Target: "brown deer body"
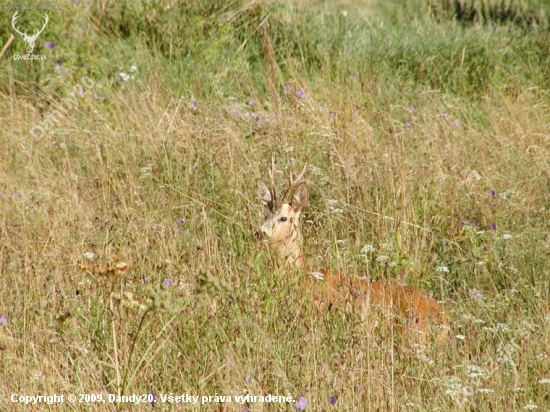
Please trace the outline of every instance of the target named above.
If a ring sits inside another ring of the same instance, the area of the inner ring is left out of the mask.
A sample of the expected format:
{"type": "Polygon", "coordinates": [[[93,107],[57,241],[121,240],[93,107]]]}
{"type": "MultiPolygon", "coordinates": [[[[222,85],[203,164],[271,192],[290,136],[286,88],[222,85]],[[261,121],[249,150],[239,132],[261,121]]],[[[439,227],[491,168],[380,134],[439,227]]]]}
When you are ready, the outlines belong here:
{"type": "Polygon", "coordinates": [[[265,219],[260,230],[268,237],[270,246],[275,252],[280,262],[289,267],[303,268],[311,273],[307,278],[307,288],[312,291],[319,307],[341,306],[351,304],[363,317],[368,316],[373,307],[390,316],[396,315],[403,319],[406,331],[414,333],[423,341],[432,327],[441,327],[436,339],[442,341],[448,336],[449,320],[443,307],[429,295],[419,290],[402,285],[394,281],[371,281],[357,278],[340,273],[330,273],[310,272],[301,250],[302,237],[299,224],[300,215],[308,199],[307,187],[300,180],[306,169],[295,179],[290,178],[290,184],[281,201],[276,195],[274,180],[274,172],[273,167],[270,176],[273,188],[269,189],[262,181],[258,181],[258,195],[266,209],[265,219]]]}

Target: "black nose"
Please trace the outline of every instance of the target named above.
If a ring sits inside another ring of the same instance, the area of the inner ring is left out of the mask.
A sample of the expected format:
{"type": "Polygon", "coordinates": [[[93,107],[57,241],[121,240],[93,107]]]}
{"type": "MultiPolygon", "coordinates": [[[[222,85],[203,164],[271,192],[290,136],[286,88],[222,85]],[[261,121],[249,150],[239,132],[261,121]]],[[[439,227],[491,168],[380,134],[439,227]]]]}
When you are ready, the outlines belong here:
{"type": "Polygon", "coordinates": [[[265,235],[262,230],[258,230],[254,233],[254,237],[257,242],[259,242],[263,240],[265,240],[265,235]]]}

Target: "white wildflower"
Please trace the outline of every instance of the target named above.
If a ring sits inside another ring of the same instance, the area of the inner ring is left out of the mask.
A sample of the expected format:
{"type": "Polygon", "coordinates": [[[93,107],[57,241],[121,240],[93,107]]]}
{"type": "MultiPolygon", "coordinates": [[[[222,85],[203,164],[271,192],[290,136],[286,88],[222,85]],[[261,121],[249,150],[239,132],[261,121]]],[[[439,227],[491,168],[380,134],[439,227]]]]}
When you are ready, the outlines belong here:
{"type": "Polygon", "coordinates": [[[453,401],[461,404],[465,402],[467,397],[472,396],[473,392],[472,388],[468,386],[464,386],[460,381],[458,377],[450,377],[445,384],[446,388],[445,393],[446,395],[450,396],[453,401]]]}
{"type": "Polygon", "coordinates": [[[468,365],[466,368],[466,372],[470,378],[477,379],[477,378],[481,378],[483,379],[487,377],[487,375],[486,371],[482,368],[476,365],[468,365]]]}
{"type": "Polygon", "coordinates": [[[94,259],[95,255],[93,252],[89,251],[88,252],[84,252],[82,255],[85,259],[90,260],[90,261],[94,259]]]}
{"type": "Polygon", "coordinates": [[[507,325],[503,323],[498,323],[495,328],[496,331],[508,332],[510,330],[508,326],[509,325],[507,325]]]}
{"type": "Polygon", "coordinates": [[[151,176],[153,167],[152,164],[149,164],[144,167],[140,168],[140,178],[144,178],[150,176],[151,176]]]}
{"type": "Polygon", "coordinates": [[[121,72],[116,75],[117,80],[125,82],[130,81],[132,78],[133,77],[128,74],[123,72],[121,72]]]}
{"type": "Polygon", "coordinates": [[[361,253],[364,254],[370,253],[375,251],[375,247],[371,244],[368,244],[362,247],[364,248],[361,249],[361,253]]]}
{"type": "Polygon", "coordinates": [[[310,272],[309,275],[316,280],[323,281],[325,277],[324,278],[324,274],[320,272],[310,272]]]}

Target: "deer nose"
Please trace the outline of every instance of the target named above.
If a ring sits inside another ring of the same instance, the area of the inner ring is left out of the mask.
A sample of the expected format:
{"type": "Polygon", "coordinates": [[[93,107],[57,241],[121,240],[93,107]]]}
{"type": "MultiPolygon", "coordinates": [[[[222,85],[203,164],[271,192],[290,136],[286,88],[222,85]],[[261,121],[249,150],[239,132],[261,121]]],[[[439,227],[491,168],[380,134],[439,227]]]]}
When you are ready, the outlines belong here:
{"type": "Polygon", "coordinates": [[[254,233],[254,237],[256,241],[257,242],[261,242],[266,240],[266,236],[264,232],[260,229],[259,229],[254,233]]]}

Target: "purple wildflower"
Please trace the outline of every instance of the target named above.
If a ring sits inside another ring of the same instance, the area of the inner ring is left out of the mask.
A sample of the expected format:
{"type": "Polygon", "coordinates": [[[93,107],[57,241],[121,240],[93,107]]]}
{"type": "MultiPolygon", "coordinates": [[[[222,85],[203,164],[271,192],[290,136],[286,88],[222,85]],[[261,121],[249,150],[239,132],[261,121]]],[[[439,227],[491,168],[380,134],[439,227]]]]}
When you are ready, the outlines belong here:
{"type": "Polygon", "coordinates": [[[250,106],[254,105],[254,100],[251,98],[249,98],[246,103],[250,106]]]}
{"type": "Polygon", "coordinates": [[[296,97],[300,98],[301,99],[307,99],[307,96],[303,89],[299,88],[301,89],[296,90],[295,93],[296,97]]]}
{"type": "Polygon", "coordinates": [[[151,404],[152,407],[155,407],[157,401],[157,397],[155,392],[151,392],[150,394],[151,404]]]}
{"type": "Polygon", "coordinates": [[[452,124],[453,124],[453,126],[457,127],[457,128],[462,126],[462,124],[460,120],[456,119],[457,120],[454,120],[452,124]]]}
{"type": "Polygon", "coordinates": [[[307,399],[301,395],[295,405],[295,408],[298,410],[305,410],[307,406],[307,399]]]}
{"type": "Polygon", "coordinates": [[[469,295],[471,299],[475,299],[477,300],[482,298],[483,296],[483,292],[479,290],[470,290],[469,293],[469,295]]]}
{"type": "Polygon", "coordinates": [[[250,383],[252,382],[252,376],[250,374],[246,374],[245,377],[245,382],[250,383]]]}
{"type": "Polygon", "coordinates": [[[192,100],[189,104],[190,109],[192,110],[196,110],[197,108],[197,102],[194,100],[192,100]]]}
{"type": "Polygon", "coordinates": [[[239,118],[239,111],[236,109],[232,111],[232,116],[235,120],[239,118]]]}
{"type": "Polygon", "coordinates": [[[292,83],[289,82],[285,84],[284,89],[284,93],[287,94],[292,88],[292,83]]]}
{"type": "Polygon", "coordinates": [[[491,190],[490,189],[489,194],[491,197],[495,197],[496,196],[496,192],[495,190],[491,190]]]}
{"type": "Polygon", "coordinates": [[[416,113],[417,111],[417,107],[413,105],[410,109],[411,113],[416,113]]]}
{"type": "Polygon", "coordinates": [[[8,315],[3,315],[5,314],[1,315],[0,316],[0,325],[8,325],[10,320],[8,315]]]}
{"type": "Polygon", "coordinates": [[[406,122],[404,125],[405,128],[411,128],[412,126],[413,125],[409,122],[406,122]]]}
{"type": "Polygon", "coordinates": [[[94,92],[92,96],[92,97],[94,100],[98,100],[100,97],[98,93],[96,92],[94,92]]]}
{"type": "Polygon", "coordinates": [[[166,278],[164,282],[166,286],[171,287],[173,284],[173,280],[170,278],[166,278]]]}
{"type": "Polygon", "coordinates": [[[333,406],[335,405],[337,401],[337,397],[335,396],[330,396],[329,399],[329,403],[332,407],[333,406]]]}
{"type": "Polygon", "coordinates": [[[140,281],[143,285],[149,282],[149,278],[145,277],[142,277],[140,281]]]}
{"type": "Polygon", "coordinates": [[[358,116],[360,113],[361,112],[357,109],[355,109],[353,113],[354,115],[358,116]]]}
{"type": "Polygon", "coordinates": [[[46,41],[45,40],[44,45],[45,48],[54,50],[57,46],[57,44],[55,42],[51,41],[46,41]]]}
{"type": "Polygon", "coordinates": [[[467,225],[469,223],[465,220],[461,220],[459,224],[462,228],[463,227],[467,225]]]}
{"type": "Polygon", "coordinates": [[[495,231],[497,227],[496,224],[497,223],[492,223],[489,225],[489,229],[495,231]]]}
{"type": "Polygon", "coordinates": [[[58,59],[55,66],[55,70],[58,71],[60,71],[62,68],[62,62],[59,60],[58,59]]]}

